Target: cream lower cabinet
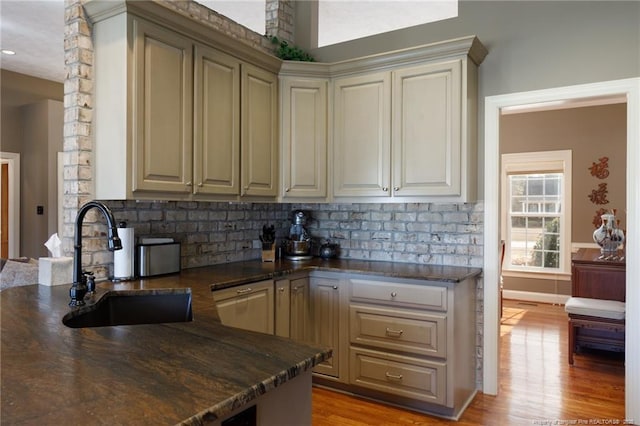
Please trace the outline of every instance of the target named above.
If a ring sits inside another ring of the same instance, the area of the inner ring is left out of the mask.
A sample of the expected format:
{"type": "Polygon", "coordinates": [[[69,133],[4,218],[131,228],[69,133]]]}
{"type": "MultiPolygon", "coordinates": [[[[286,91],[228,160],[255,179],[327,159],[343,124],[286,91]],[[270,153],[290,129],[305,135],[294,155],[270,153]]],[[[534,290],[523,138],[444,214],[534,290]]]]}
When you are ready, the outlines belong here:
{"type": "Polygon", "coordinates": [[[475,394],[475,281],[467,280],[460,283],[447,283],[410,280],[386,280],[379,277],[362,277],[350,278],[349,286],[349,384],[354,387],[351,391],[367,396],[456,419],[475,394]]]}
{"type": "Polygon", "coordinates": [[[333,352],[332,357],[314,367],[314,373],[333,381],[347,381],[345,366],[347,361],[344,351],[347,349],[344,343],[345,332],[344,328],[347,323],[347,319],[344,314],[346,306],[344,300],[345,293],[340,279],[326,276],[316,276],[312,274],[310,280],[311,328],[311,340],[315,343],[332,348],[333,352]]]}
{"type": "Polygon", "coordinates": [[[214,290],[213,296],[218,312],[222,324],[247,330],[270,334],[274,334],[274,284],[272,280],[267,280],[215,291],[214,290]]]}
{"type": "Polygon", "coordinates": [[[284,337],[288,337],[295,340],[306,341],[311,340],[310,296],[309,277],[305,277],[286,279],[280,279],[275,282],[275,334],[284,337]]]}

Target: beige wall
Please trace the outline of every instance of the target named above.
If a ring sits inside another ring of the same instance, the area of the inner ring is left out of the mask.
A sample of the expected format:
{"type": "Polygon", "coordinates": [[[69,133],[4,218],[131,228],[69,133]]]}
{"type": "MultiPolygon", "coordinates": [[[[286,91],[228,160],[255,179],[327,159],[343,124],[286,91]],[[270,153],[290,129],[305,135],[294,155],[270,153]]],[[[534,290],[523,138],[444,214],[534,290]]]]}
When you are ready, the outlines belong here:
{"type": "Polygon", "coordinates": [[[1,79],[2,88],[1,92],[2,112],[0,151],[18,153],[21,157],[21,181],[20,256],[36,257],[49,255],[43,244],[57,228],[57,152],[63,150],[62,134],[63,130],[63,84],[2,70],[1,79]],[[44,207],[44,215],[36,215],[36,208],[39,204],[44,207]]]}
{"type": "MultiPolygon", "coordinates": [[[[603,208],[616,208],[623,228],[626,222],[626,104],[617,104],[503,115],[500,119],[500,153],[511,153],[570,149],[572,153],[572,243],[593,243],[592,236],[594,228],[592,221],[595,213],[601,206],[593,204],[587,196],[603,181],[609,185],[607,197],[610,202],[603,208]],[[590,175],[589,167],[603,156],[609,157],[609,175],[606,179],[600,180],[590,175]]],[[[546,280],[504,276],[504,286],[505,290],[512,290],[571,295],[571,281],[546,280]]]]}
{"type": "Polygon", "coordinates": [[[561,150],[568,149],[572,150],[573,181],[572,196],[572,243],[593,243],[592,235],[595,228],[591,222],[598,208],[617,209],[617,216],[621,221],[621,227],[626,228],[626,103],[618,104],[516,114],[502,115],[500,121],[500,154],[538,151],[561,150]],[[609,177],[601,180],[590,175],[589,167],[600,158],[605,156],[609,158],[609,177]],[[607,183],[609,205],[594,205],[587,196],[603,182],[607,183]]]}

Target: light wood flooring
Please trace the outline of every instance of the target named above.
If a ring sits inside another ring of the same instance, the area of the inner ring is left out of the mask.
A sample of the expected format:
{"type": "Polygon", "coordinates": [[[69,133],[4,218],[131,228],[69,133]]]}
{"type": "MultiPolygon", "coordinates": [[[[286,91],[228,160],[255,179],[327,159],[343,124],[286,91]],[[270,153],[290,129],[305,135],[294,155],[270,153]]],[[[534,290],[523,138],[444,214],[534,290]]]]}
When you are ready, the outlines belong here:
{"type": "Polygon", "coordinates": [[[562,306],[505,300],[504,313],[501,326],[499,395],[495,397],[479,393],[457,423],[418,413],[319,388],[313,388],[313,426],[345,425],[354,426],[385,425],[514,425],[613,424],[624,424],[624,362],[619,355],[604,353],[576,354],[574,366],[570,367],[567,362],[567,317],[562,306]]]}

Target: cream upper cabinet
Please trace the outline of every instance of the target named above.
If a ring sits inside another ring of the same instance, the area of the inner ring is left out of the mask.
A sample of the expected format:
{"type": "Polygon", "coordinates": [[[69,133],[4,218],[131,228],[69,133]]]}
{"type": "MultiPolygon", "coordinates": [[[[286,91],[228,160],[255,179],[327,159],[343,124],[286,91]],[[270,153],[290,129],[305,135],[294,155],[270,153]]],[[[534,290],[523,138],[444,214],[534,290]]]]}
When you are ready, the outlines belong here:
{"type": "Polygon", "coordinates": [[[110,2],[90,1],[86,3],[88,16],[92,19],[95,54],[94,148],[95,196],[100,199],[234,200],[247,199],[275,199],[278,187],[278,138],[277,75],[281,60],[193,21],[153,2],[110,2]]]}
{"type": "Polygon", "coordinates": [[[475,200],[477,185],[477,67],[488,53],[475,36],[331,64],[329,72],[333,86],[333,137],[332,141],[333,199],[337,201],[409,201],[413,202],[436,201],[466,202],[475,200]]]}
{"type": "Polygon", "coordinates": [[[469,195],[462,192],[462,182],[468,171],[462,167],[474,161],[474,157],[463,162],[462,154],[469,154],[468,150],[463,150],[462,134],[466,127],[462,120],[462,60],[433,63],[378,73],[335,79],[334,87],[334,197],[421,197],[448,196],[467,200],[469,195]]]}
{"type": "Polygon", "coordinates": [[[281,193],[283,199],[316,198],[327,198],[327,101],[328,79],[320,79],[285,77],[280,79],[281,137],[281,168],[282,184],[281,193]]]}
{"type": "Polygon", "coordinates": [[[134,179],[132,191],[157,190],[185,193],[191,193],[192,157],[192,45],[189,39],[178,36],[173,32],[142,20],[133,20],[134,40],[133,51],[134,61],[133,86],[135,91],[133,99],[134,105],[133,123],[134,179]]]}
{"type": "Polygon", "coordinates": [[[347,77],[334,80],[334,101],[333,105],[334,125],[333,167],[334,173],[334,195],[339,197],[360,196],[389,196],[390,172],[391,78],[388,72],[352,77],[347,77]]]}
{"type": "Polygon", "coordinates": [[[236,195],[240,192],[240,63],[237,59],[211,48],[201,45],[195,45],[195,65],[194,92],[195,96],[194,113],[194,194],[223,194],[236,195]]]}
{"type": "Polygon", "coordinates": [[[274,74],[248,64],[243,64],[241,68],[241,97],[242,122],[241,151],[241,196],[254,196],[273,197],[277,196],[278,163],[277,156],[278,150],[277,137],[278,133],[277,118],[278,111],[277,104],[277,78],[274,74]]]}
{"type": "Polygon", "coordinates": [[[393,71],[392,122],[393,157],[392,176],[392,188],[394,196],[422,196],[435,195],[461,196],[461,180],[466,171],[462,169],[462,132],[464,128],[461,108],[462,60],[455,60],[393,71]]]}

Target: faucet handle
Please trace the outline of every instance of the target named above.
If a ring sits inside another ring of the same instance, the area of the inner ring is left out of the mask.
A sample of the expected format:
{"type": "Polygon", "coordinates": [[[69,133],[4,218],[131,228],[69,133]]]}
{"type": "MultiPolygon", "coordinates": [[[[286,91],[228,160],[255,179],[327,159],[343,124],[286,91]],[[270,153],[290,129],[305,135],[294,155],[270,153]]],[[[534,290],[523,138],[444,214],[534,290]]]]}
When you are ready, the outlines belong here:
{"type": "Polygon", "coordinates": [[[93,294],[95,291],[95,277],[93,272],[87,271],[83,271],[83,280],[86,281],[87,291],[89,294],[93,294]]]}

